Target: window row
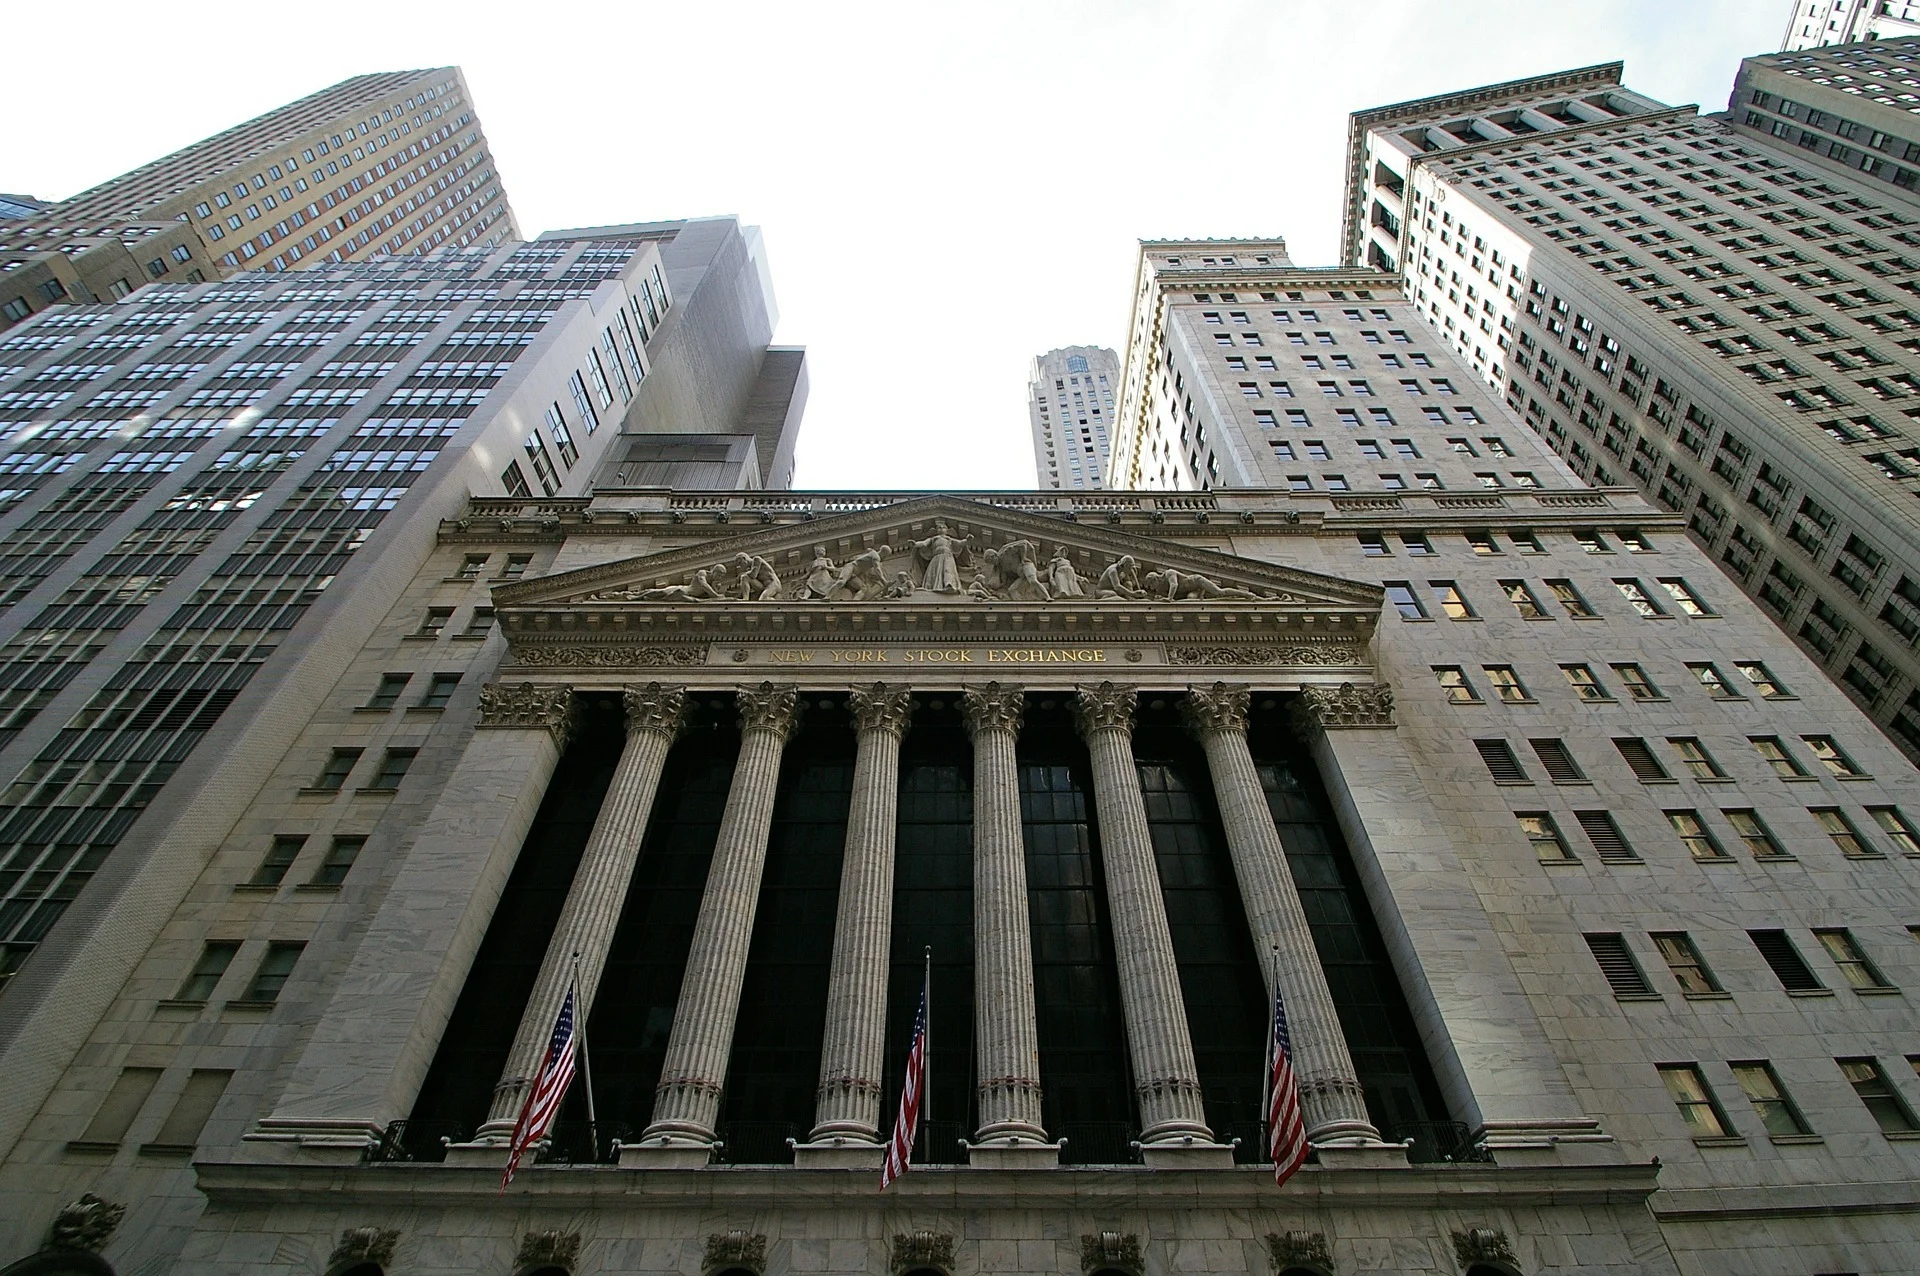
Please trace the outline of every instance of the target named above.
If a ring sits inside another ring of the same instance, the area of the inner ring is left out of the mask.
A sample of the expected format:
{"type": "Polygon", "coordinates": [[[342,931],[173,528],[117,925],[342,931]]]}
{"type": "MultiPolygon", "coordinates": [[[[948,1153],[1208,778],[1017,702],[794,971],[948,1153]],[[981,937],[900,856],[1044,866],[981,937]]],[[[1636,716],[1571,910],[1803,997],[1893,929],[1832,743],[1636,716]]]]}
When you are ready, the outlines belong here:
{"type": "MultiPolygon", "coordinates": [[[[384,750],[379,767],[360,787],[359,792],[386,793],[396,791],[420,751],[413,747],[395,747],[384,750]]],[[[316,793],[336,793],[342,791],[365,751],[359,747],[333,748],[323,766],[305,791],[316,793]]]]}
{"type": "MultiPolygon", "coordinates": [[[[1716,833],[1697,808],[1664,809],[1662,813],[1674,834],[1696,863],[1731,863],[1735,858],[1725,848],[1725,837],[1716,833]]],[[[1720,808],[1720,813],[1734,837],[1758,861],[1796,860],[1754,807],[1720,808]]],[[[1546,811],[1519,811],[1514,813],[1521,832],[1543,864],[1571,863],[1579,861],[1554,814],[1546,811]]],[[[1808,807],[1807,814],[1847,859],[1882,859],[1886,857],[1841,807],[1808,807]]],[[[1610,813],[1603,810],[1573,811],[1574,818],[1600,860],[1637,863],[1642,859],[1610,813]]],[[[1920,857],[1920,843],[1911,824],[1897,807],[1877,806],[1864,808],[1886,840],[1902,854],[1920,857]]]]}
{"type": "MultiPolygon", "coordinates": [[[[1557,666],[1577,699],[1586,703],[1614,703],[1617,697],[1591,663],[1571,662],[1557,666]]],[[[1535,697],[1513,665],[1481,665],[1480,670],[1495,700],[1511,704],[1537,704],[1535,697]]],[[[1663,701],[1669,697],[1638,662],[1615,662],[1608,665],[1628,700],[1663,701]]],[[[1466,706],[1485,703],[1479,689],[1463,665],[1430,665],[1449,702],[1466,706]]],[[[1692,678],[1715,700],[1742,700],[1746,698],[1713,661],[1684,663],[1692,678]]],[[[1795,699],[1784,685],[1761,661],[1734,661],[1734,667],[1762,698],[1773,700],[1795,699]]]]}
{"type": "MultiPolygon", "coordinates": [[[[1458,424],[1483,426],[1488,423],[1482,414],[1468,407],[1455,408],[1455,417],[1450,417],[1447,408],[1435,405],[1421,407],[1424,424],[1436,427],[1448,427],[1458,424]]],[[[1246,382],[1239,386],[1244,399],[1259,399],[1270,395],[1276,398],[1293,398],[1291,390],[1286,382],[1268,382],[1263,393],[1258,383],[1246,382]]],[[[1382,407],[1367,407],[1365,423],[1378,428],[1392,429],[1401,428],[1402,424],[1390,409],[1382,407]]],[[[1293,428],[1312,428],[1315,418],[1304,408],[1282,408],[1287,426],[1293,428]]],[[[1360,408],[1335,408],[1337,423],[1346,428],[1359,429],[1363,423],[1360,408]]],[[[1253,414],[1255,424],[1263,429],[1277,429],[1282,422],[1274,410],[1255,407],[1253,414]]],[[[1500,450],[1491,450],[1495,440],[1487,440],[1492,456],[1511,457],[1512,453],[1501,446],[1500,450]]],[[[1457,445],[1465,441],[1448,440],[1449,444],[1468,455],[1479,455],[1470,448],[1457,445]]]]}
{"type": "MultiPolygon", "coordinates": [[[[1657,1064],[1663,1083],[1689,1133],[1698,1142],[1712,1144],[1745,1142],[1695,1062],[1657,1064]]],[[[1793,1103],[1773,1066],[1767,1060],[1735,1061],[1727,1064],[1735,1083],[1749,1103],[1763,1131],[1775,1141],[1814,1140],[1814,1132],[1798,1107],[1793,1103]]],[[[1879,1061],[1872,1057],[1834,1058],[1838,1071],[1884,1134],[1900,1138],[1920,1133],[1913,1110],[1895,1088],[1879,1061]]],[[[1920,1075],[1920,1056],[1907,1056],[1907,1065],[1920,1075]]]]}
{"type": "MultiPolygon", "coordinates": [[[[238,1001],[244,1005],[266,1006],[276,1002],[306,945],[299,941],[272,941],[267,947],[238,1001]]],[[[206,943],[199,957],[174,997],[177,1002],[202,1003],[209,1002],[242,947],[240,941],[219,940],[206,943]]]]}
{"type": "MultiPolygon", "coordinates": [[[[1898,991],[1847,927],[1814,928],[1810,933],[1850,990],[1869,995],[1890,994],[1898,991]]],[[[1585,940],[1613,994],[1621,1000],[1652,1000],[1661,997],[1621,932],[1586,933],[1585,940]]],[[[1730,996],[1687,932],[1653,932],[1648,936],[1684,996],[1691,998],[1720,998],[1730,996]]],[[[1783,990],[1791,994],[1818,995],[1830,993],[1785,929],[1749,929],[1746,935],[1783,990]]]]}
{"type": "MultiPolygon", "coordinates": [[[[1640,578],[1613,578],[1613,585],[1631,609],[1642,618],[1666,618],[1676,612],[1692,618],[1712,618],[1719,615],[1684,577],[1677,577],[1657,578],[1652,590],[1640,578]]],[[[1482,619],[1456,580],[1429,580],[1426,584],[1432,595],[1434,609],[1451,620],[1468,621],[1482,619]]],[[[1434,619],[1412,581],[1383,581],[1388,601],[1405,620],[1421,621],[1434,619]]],[[[1521,617],[1534,621],[1554,618],[1540,596],[1524,580],[1504,580],[1497,583],[1521,617]]],[[[1552,602],[1574,619],[1595,616],[1595,611],[1571,580],[1561,579],[1545,581],[1552,602]]],[[[1369,543],[1362,538],[1363,552],[1369,543]]]]}
{"type": "Polygon", "coordinates": [[[437,638],[450,631],[456,638],[484,639],[493,627],[495,612],[492,606],[475,606],[464,629],[450,629],[457,608],[450,606],[435,606],[427,609],[418,628],[407,636],[417,638],[437,638]]]}
{"type": "MultiPolygon", "coordinates": [[[[276,888],[283,884],[310,839],[306,834],[275,835],[256,870],[244,885],[253,888],[276,888]]],[[[335,835],[330,839],[325,853],[314,867],[305,884],[312,887],[336,887],[342,884],[365,846],[367,838],[361,835],[335,835]]]]}
{"type": "MultiPolygon", "coordinates": [[[[431,673],[426,687],[419,698],[407,707],[411,709],[432,710],[444,709],[462,680],[462,673],[431,673]]],[[[407,672],[385,673],[361,709],[377,711],[389,710],[395,706],[412,681],[413,674],[407,672]]]]}
{"type": "MultiPolygon", "coordinates": [[[[1533,783],[1505,737],[1475,739],[1475,746],[1496,782],[1507,784],[1533,783]]],[[[1588,779],[1563,740],[1549,737],[1528,740],[1553,783],[1588,783],[1588,779]]],[[[1810,772],[1780,736],[1747,736],[1758,757],[1769,765],[1777,777],[1796,780],[1813,778],[1810,772]]],[[[1674,779],[1643,739],[1622,736],[1612,742],[1642,783],[1666,782],[1674,779]]],[[[1871,778],[1827,735],[1804,735],[1801,739],[1830,776],[1851,780],[1871,778]]],[[[1692,778],[1711,781],[1729,778],[1697,737],[1670,737],[1669,741],[1692,778]]]]}

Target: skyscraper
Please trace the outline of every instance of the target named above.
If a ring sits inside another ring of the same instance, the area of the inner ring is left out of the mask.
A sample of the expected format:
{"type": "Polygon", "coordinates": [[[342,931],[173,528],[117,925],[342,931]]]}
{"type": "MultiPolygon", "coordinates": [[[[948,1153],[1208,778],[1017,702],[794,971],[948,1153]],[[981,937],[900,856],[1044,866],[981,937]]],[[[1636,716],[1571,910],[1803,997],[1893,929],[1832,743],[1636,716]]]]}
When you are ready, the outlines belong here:
{"type": "Polygon", "coordinates": [[[1920,139],[1898,97],[1920,39],[1748,59],[1728,118],[1703,119],[1693,107],[1666,107],[1620,87],[1617,63],[1357,113],[1349,130],[1346,255],[1397,270],[1424,316],[1581,475],[1600,485],[1629,483],[1686,519],[1703,546],[1910,754],[1920,758],[1920,530],[1912,510],[1920,485],[1920,355],[1912,294],[1920,290],[1919,217],[1907,137],[1920,139]]]}
{"type": "Polygon", "coordinates": [[[281,269],[438,248],[490,245],[519,235],[466,86],[457,67],[356,76],[57,203],[0,222],[0,329],[50,304],[113,300],[150,281],[195,282],[244,269],[281,269]]]}
{"type": "Polygon", "coordinates": [[[1906,37],[1920,34],[1920,4],[1910,0],[1790,0],[1788,26],[1781,46],[1783,51],[1797,51],[1827,45],[1838,45],[1861,41],[1906,37]]]}
{"type": "Polygon", "coordinates": [[[1115,352],[1099,347],[1076,346],[1057,349],[1035,357],[1028,376],[1029,406],[1036,470],[1036,485],[1040,490],[1101,488],[1107,474],[1115,389],[1118,383],[1119,361],[1115,352]]]}

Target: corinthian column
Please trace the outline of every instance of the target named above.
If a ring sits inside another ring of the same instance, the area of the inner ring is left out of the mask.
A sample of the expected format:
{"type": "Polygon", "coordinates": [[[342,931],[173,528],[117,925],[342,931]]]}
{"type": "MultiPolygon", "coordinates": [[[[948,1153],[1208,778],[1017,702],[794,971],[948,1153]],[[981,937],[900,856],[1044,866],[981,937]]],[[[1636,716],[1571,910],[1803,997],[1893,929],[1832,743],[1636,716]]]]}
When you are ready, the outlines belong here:
{"type": "Polygon", "coordinates": [[[870,689],[853,689],[848,700],[859,732],[839,894],[815,1124],[808,1145],[796,1150],[796,1165],[880,1165],[879,1123],[890,946],[900,747],[910,716],[910,692],[876,682],[870,689]]]}
{"type": "Polygon", "coordinates": [[[653,1118],[637,1146],[623,1150],[622,1164],[657,1165],[702,1165],[707,1161],[715,1136],[714,1130],[746,966],[784,746],[797,723],[800,707],[795,687],[767,682],[735,693],[741,716],[741,747],[713,854],[657,1091],[653,1118]]]}
{"type": "Polygon", "coordinates": [[[1293,1068],[1298,1080],[1309,1138],[1315,1142],[1378,1143],[1380,1136],[1368,1117],[1361,1088],[1294,880],[1247,742],[1249,687],[1216,683],[1207,688],[1189,688],[1184,712],[1204,749],[1250,929],[1268,967],[1269,993],[1277,988],[1284,996],[1290,1032],[1293,1068]]]}
{"type": "Polygon", "coordinates": [[[1122,1000],[1142,1125],[1140,1143],[1148,1153],[1200,1146],[1210,1152],[1217,1149],[1206,1121],[1172,943],[1131,741],[1136,691],[1107,682],[1078,692],[1073,703],[1074,720],[1089,749],[1122,1000]]]}
{"type": "Polygon", "coordinates": [[[969,1160],[976,1166],[1007,1166],[1058,1161],[1057,1145],[1050,1145],[1042,1125],[1032,951],[1015,745],[1024,710],[1023,692],[994,683],[964,691],[961,705],[974,750],[973,792],[975,1019],[980,1124],[969,1160]]]}
{"type": "Polygon", "coordinates": [[[476,1136],[476,1143],[505,1142],[510,1136],[529,1086],[543,1064],[555,1021],[577,968],[576,1022],[584,1025],[592,1007],[606,956],[623,907],[669,749],[684,722],[685,688],[652,684],[624,688],[626,743],[597,816],[514,1040],[506,1069],[495,1091],[490,1118],[476,1136]]]}

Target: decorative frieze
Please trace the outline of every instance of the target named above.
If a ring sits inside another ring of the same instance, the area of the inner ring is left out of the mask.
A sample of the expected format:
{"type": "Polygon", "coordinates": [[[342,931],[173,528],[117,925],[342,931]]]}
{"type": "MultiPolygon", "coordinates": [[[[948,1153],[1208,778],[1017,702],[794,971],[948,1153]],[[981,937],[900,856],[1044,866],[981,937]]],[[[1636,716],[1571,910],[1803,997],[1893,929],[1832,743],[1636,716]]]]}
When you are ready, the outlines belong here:
{"type": "Polygon", "coordinates": [[[1333,1272],[1333,1261],[1329,1244],[1325,1233],[1294,1230],[1283,1234],[1269,1233],[1265,1239],[1271,1263],[1277,1273],[1289,1268],[1311,1265],[1329,1273],[1333,1272]]]}
{"type": "Polygon", "coordinates": [[[549,731],[563,748],[575,725],[572,688],[566,685],[494,682],[481,687],[478,727],[484,729],[543,729],[549,731]]]}
{"type": "Polygon", "coordinates": [[[1382,684],[1356,685],[1347,683],[1335,688],[1306,688],[1292,706],[1295,725],[1303,731],[1366,728],[1391,728],[1396,725],[1393,715],[1394,696],[1391,687],[1382,684]]]}
{"type": "Polygon", "coordinates": [[[610,643],[553,645],[531,643],[513,646],[513,654],[518,664],[528,667],[580,667],[584,668],[631,667],[688,667],[706,664],[707,650],[703,644],[645,645],[633,643],[610,643]]]}
{"type": "Polygon", "coordinates": [[[623,702],[627,732],[654,731],[673,738],[684,726],[686,714],[686,688],[677,686],[666,686],[656,682],[640,686],[626,686],[623,691],[623,702]]]}
{"type": "Polygon", "coordinates": [[[930,1230],[920,1230],[915,1232],[893,1235],[891,1250],[891,1267],[896,1273],[918,1268],[931,1268],[950,1273],[954,1267],[955,1238],[952,1234],[930,1230]]]}
{"type": "Polygon", "coordinates": [[[1476,1227],[1464,1231],[1454,1230],[1451,1234],[1457,1259],[1463,1269],[1474,1263],[1495,1262],[1516,1265],[1517,1259],[1505,1230],[1483,1227],[1476,1227]]]}
{"type": "Polygon", "coordinates": [[[526,1233],[523,1237],[515,1260],[517,1268],[523,1271],[552,1266],[573,1269],[577,1264],[582,1242],[581,1233],[551,1230],[526,1233]]]}
{"type": "Polygon", "coordinates": [[[337,1243],[329,1256],[328,1265],[330,1269],[337,1269],[347,1265],[366,1262],[376,1263],[384,1267],[392,1263],[400,1233],[397,1229],[367,1226],[343,1230],[337,1243]]]}
{"type": "Polygon", "coordinates": [[[51,1226],[47,1244],[48,1249],[98,1253],[111,1239],[126,1212],[126,1205],[103,1199],[90,1192],[59,1209],[51,1226]]]}
{"type": "Polygon", "coordinates": [[[1104,1269],[1116,1269],[1138,1275],[1144,1270],[1139,1237],[1135,1234],[1125,1234],[1115,1231],[1103,1231],[1096,1234],[1082,1234],[1081,1239],[1081,1257],[1083,1273],[1089,1274],[1104,1269]]]}
{"type": "Polygon", "coordinates": [[[766,1266],[767,1238],[764,1233],[750,1233],[742,1229],[732,1229],[724,1233],[710,1234],[707,1239],[702,1266],[704,1271],[711,1272],[730,1267],[744,1268],[755,1273],[764,1273],[766,1266]]]}
{"type": "Polygon", "coordinates": [[[1356,666],[1366,663],[1365,652],[1355,644],[1344,642],[1301,642],[1278,645],[1220,646],[1173,646],[1168,649],[1169,662],[1176,665],[1293,666],[1356,666]]]}

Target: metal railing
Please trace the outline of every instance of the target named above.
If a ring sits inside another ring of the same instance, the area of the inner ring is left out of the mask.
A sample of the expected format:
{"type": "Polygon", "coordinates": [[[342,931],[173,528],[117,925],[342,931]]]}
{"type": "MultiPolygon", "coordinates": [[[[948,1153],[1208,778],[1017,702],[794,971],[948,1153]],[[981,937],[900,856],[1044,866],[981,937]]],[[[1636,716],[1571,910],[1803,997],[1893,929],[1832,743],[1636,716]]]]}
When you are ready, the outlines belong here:
{"type": "Polygon", "coordinates": [[[632,1142],[634,1138],[633,1128],[625,1122],[601,1122],[593,1128],[585,1121],[556,1122],[535,1160],[543,1164],[613,1164],[619,1160],[615,1145],[621,1141],[632,1142]]]}
{"type": "Polygon", "coordinates": [[[1383,1138],[1391,1143],[1411,1140],[1408,1159],[1417,1164],[1468,1163],[1489,1163],[1494,1159],[1485,1147],[1474,1143],[1468,1126],[1462,1123],[1447,1121],[1397,1123],[1382,1130],[1383,1138]]]}
{"type": "Polygon", "coordinates": [[[1137,1134],[1128,1122],[1083,1122],[1061,1124],[1053,1133],[1064,1142],[1061,1152],[1061,1163],[1076,1165],[1119,1165],[1133,1163],[1139,1161],[1139,1151],[1132,1145],[1137,1134]]]}
{"type": "Polygon", "coordinates": [[[791,1141],[803,1138],[806,1132],[799,1124],[786,1122],[736,1121],[723,1124],[718,1132],[722,1145],[716,1159],[734,1165],[770,1165],[793,1164],[794,1155],[791,1141]]]}
{"type": "Polygon", "coordinates": [[[464,1141],[470,1132],[466,1125],[447,1121],[424,1121],[398,1120],[388,1124],[377,1141],[369,1145],[364,1157],[367,1162],[439,1162],[445,1160],[447,1144],[464,1141]]]}

